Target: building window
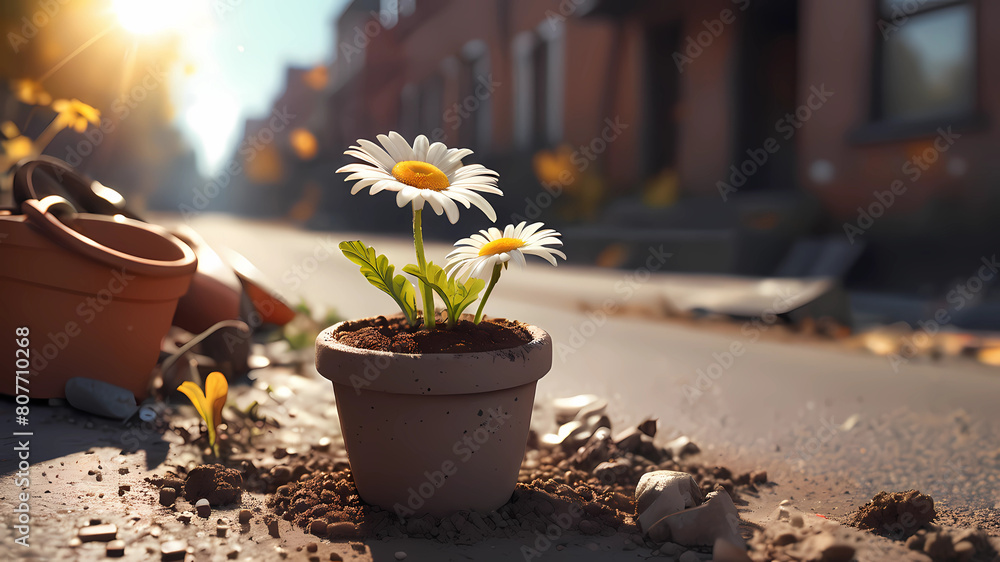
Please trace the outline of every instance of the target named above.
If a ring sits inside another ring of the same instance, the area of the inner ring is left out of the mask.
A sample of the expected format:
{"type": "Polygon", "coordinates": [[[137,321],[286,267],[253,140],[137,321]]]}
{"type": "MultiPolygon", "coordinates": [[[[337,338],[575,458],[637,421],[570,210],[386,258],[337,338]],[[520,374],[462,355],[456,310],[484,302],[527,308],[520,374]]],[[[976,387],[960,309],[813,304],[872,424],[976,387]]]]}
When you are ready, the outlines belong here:
{"type": "Polygon", "coordinates": [[[425,79],[420,85],[418,107],[419,111],[418,124],[418,130],[424,135],[433,136],[435,130],[441,128],[443,116],[443,105],[444,83],[443,77],[438,73],[425,79]]]}
{"type": "Polygon", "coordinates": [[[458,129],[459,145],[472,148],[478,152],[488,151],[491,136],[493,83],[488,49],[484,41],[474,40],[466,44],[461,50],[459,74],[460,85],[459,98],[451,113],[446,112],[446,123],[458,129]]]}
{"type": "Polygon", "coordinates": [[[880,49],[878,54],[877,99],[874,113],[877,120],[898,122],[927,121],[970,115],[976,110],[976,25],[975,8],[971,2],[951,0],[878,0],[879,12],[880,49]]]}
{"type": "Polygon", "coordinates": [[[513,41],[515,92],[515,138],[520,148],[537,148],[551,145],[562,141],[563,127],[562,110],[565,70],[565,47],[564,30],[562,26],[551,22],[543,22],[536,32],[523,32],[513,41]]]}

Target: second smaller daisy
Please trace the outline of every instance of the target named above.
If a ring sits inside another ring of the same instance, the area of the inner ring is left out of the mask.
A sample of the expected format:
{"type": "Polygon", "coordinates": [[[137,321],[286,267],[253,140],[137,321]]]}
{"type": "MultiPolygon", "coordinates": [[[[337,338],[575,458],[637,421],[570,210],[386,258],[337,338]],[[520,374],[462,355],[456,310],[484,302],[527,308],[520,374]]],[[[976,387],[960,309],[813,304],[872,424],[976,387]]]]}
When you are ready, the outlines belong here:
{"type": "Polygon", "coordinates": [[[506,268],[511,260],[523,267],[526,263],[525,254],[538,256],[557,266],[556,256],[566,259],[565,255],[559,250],[546,246],[551,245],[561,246],[560,233],[552,229],[541,229],[544,225],[540,222],[528,225],[524,221],[517,225],[507,225],[502,232],[498,228],[492,227],[455,243],[456,249],[447,255],[448,262],[445,268],[452,277],[462,278],[467,276],[480,277],[487,271],[493,270],[487,289],[481,300],[475,318],[477,324],[481,321],[483,308],[500,276],[502,269],[506,268]]]}

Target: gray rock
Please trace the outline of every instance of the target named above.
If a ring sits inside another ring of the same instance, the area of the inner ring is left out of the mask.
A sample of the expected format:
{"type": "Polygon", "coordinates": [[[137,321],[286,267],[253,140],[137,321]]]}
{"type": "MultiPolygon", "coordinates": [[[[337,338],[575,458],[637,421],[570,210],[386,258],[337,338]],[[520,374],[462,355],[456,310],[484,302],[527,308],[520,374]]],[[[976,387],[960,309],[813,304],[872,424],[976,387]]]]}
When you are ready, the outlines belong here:
{"type": "Polygon", "coordinates": [[[659,521],[685,509],[697,506],[703,501],[702,493],[696,482],[690,474],[682,472],[670,471],[655,471],[644,474],[640,479],[635,492],[636,503],[637,521],[644,532],[649,533],[650,528],[659,521]]]}
{"type": "Polygon", "coordinates": [[[134,394],[126,389],[106,382],[84,377],[74,377],[67,381],[65,387],[66,398],[70,405],[85,412],[114,419],[126,419],[138,410],[134,394]]]}
{"type": "Polygon", "coordinates": [[[717,491],[707,494],[704,504],[668,515],[654,522],[648,528],[643,526],[650,538],[657,542],[671,541],[686,546],[713,546],[718,538],[722,538],[738,546],[745,546],[745,542],[739,533],[739,516],[736,508],[727,492],[717,491]]]}

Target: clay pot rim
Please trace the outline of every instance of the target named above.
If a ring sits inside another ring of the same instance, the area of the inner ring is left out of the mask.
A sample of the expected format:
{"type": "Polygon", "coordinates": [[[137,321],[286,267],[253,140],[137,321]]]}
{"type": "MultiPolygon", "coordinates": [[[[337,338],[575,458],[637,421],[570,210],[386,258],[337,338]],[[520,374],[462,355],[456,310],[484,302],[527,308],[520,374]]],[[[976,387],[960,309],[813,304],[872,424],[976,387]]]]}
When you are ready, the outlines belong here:
{"type": "Polygon", "coordinates": [[[552,340],[548,333],[536,326],[523,324],[533,337],[531,341],[515,347],[481,352],[412,354],[363,349],[341,343],[332,336],[348,321],[342,321],[321,332],[316,339],[316,366],[321,375],[337,384],[352,386],[356,389],[404,394],[438,395],[445,394],[472,394],[506,389],[536,382],[550,370],[552,359],[552,340]]]}
{"type": "Polygon", "coordinates": [[[93,261],[114,267],[125,268],[134,273],[154,277],[164,277],[187,276],[193,274],[197,267],[197,257],[191,248],[161,227],[121,216],[115,217],[104,215],[72,212],[72,206],[64,199],[58,196],[50,196],[40,201],[32,200],[25,201],[22,205],[24,212],[24,222],[38,229],[45,238],[68,251],[93,261]],[[113,224],[120,228],[129,229],[156,238],[165,245],[169,245],[178,255],[170,259],[145,258],[124,252],[94,240],[63,223],[61,219],[49,212],[51,207],[63,207],[71,213],[75,221],[113,224]]]}

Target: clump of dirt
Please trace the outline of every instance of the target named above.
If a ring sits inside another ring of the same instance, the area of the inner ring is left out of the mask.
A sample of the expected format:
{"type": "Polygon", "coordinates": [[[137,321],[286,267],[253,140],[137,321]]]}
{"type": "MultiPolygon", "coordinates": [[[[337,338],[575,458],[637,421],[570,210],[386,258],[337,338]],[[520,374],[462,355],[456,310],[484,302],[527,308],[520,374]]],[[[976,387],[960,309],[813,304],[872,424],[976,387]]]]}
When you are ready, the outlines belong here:
{"type": "Polygon", "coordinates": [[[243,480],[239,470],[227,468],[220,464],[198,466],[191,470],[188,474],[184,484],[184,494],[187,501],[195,502],[199,499],[206,498],[212,506],[217,506],[235,503],[241,499],[243,480]]]}
{"type": "Polygon", "coordinates": [[[954,560],[959,560],[965,562],[986,562],[1000,560],[1000,555],[991,543],[989,535],[982,530],[964,529],[949,529],[929,524],[928,529],[921,529],[906,541],[906,546],[912,550],[920,551],[928,556],[935,562],[948,562],[954,560]]]}
{"type": "Polygon", "coordinates": [[[906,539],[931,522],[936,515],[933,498],[914,489],[903,492],[891,492],[881,491],[873,497],[871,501],[862,506],[849,522],[860,529],[869,531],[896,540],[906,539]]]}
{"type": "Polygon", "coordinates": [[[529,342],[533,339],[524,324],[506,319],[487,319],[475,325],[470,315],[464,315],[451,330],[445,330],[445,324],[439,322],[436,330],[420,330],[407,325],[402,314],[388,317],[382,316],[345,323],[334,337],[343,344],[358,348],[390,352],[419,354],[428,353],[456,353],[479,352],[513,348],[529,342]]]}

